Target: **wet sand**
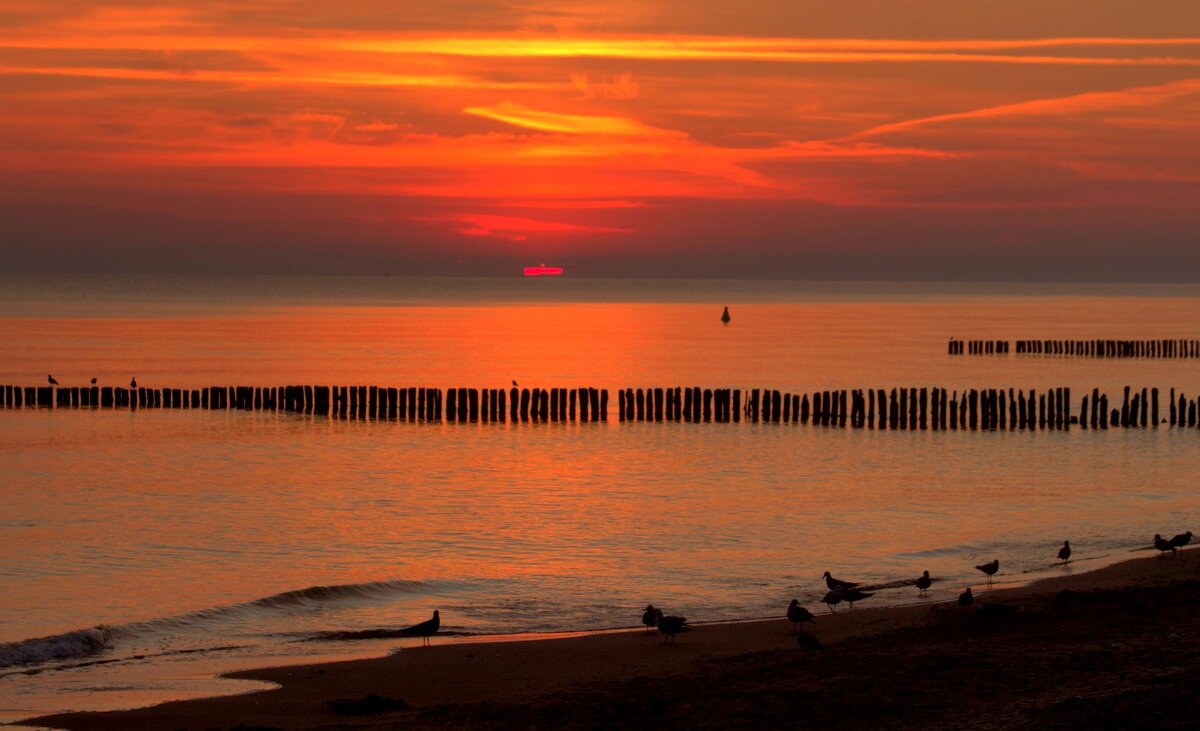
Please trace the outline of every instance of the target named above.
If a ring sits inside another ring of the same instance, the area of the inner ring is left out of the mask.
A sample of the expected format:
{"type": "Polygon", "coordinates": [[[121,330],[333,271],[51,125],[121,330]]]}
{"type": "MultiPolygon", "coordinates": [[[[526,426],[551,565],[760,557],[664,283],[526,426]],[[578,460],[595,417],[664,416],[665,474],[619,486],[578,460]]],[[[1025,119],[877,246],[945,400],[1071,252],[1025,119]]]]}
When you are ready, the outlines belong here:
{"type": "Polygon", "coordinates": [[[23,723],[69,729],[312,729],[536,727],[823,728],[848,725],[870,728],[1196,728],[1200,718],[1200,552],[1192,549],[1164,558],[1149,555],[1089,572],[1066,568],[1063,575],[1018,588],[989,590],[978,586],[975,607],[963,610],[951,601],[870,610],[868,599],[851,612],[821,613],[807,630],[825,645],[824,650],[801,650],[786,619],[704,625],[666,645],[659,634],[641,631],[515,642],[452,643],[409,649],[381,659],[241,672],[230,676],[279,683],[279,689],[238,696],[176,702],[130,711],[51,716],[23,723]],[[402,708],[365,700],[370,694],[403,701],[402,708]],[[982,610],[993,603],[1010,609],[982,610]]]}

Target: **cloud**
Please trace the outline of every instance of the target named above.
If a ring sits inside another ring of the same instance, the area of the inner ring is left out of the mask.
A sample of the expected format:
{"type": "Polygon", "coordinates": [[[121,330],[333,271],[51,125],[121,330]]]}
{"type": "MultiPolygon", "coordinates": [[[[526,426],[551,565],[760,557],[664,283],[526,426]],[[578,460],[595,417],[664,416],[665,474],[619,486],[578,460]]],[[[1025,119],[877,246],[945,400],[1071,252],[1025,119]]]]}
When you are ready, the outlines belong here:
{"type": "Polygon", "coordinates": [[[451,224],[458,233],[468,236],[492,237],[524,242],[532,234],[568,234],[591,233],[620,234],[629,233],[631,229],[595,226],[557,221],[551,221],[522,217],[486,214],[460,214],[437,219],[451,224]]]}
{"type": "Polygon", "coordinates": [[[1115,109],[1152,106],[1179,97],[1200,94],[1200,78],[1193,78],[1159,85],[1104,92],[1091,92],[1069,96],[1042,99],[1006,104],[960,112],[930,116],[881,125],[849,135],[846,139],[854,139],[882,135],[920,127],[957,121],[1022,116],[1057,116],[1115,109]]]}
{"type": "Polygon", "coordinates": [[[536,131],[562,134],[652,137],[687,137],[684,133],[650,127],[634,120],[621,117],[568,114],[538,110],[507,101],[488,107],[470,107],[463,109],[465,113],[536,131]]]}
{"type": "Polygon", "coordinates": [[[632,74],[626,73],[609,82],[594,82],[589,80],[589,73],[577,73],[570,76],[571,81],[573,86],[589,98],[599,97],[605,99],[623,100],[636,98],[638,94],[638,86],[632,79],[632,74]]]}

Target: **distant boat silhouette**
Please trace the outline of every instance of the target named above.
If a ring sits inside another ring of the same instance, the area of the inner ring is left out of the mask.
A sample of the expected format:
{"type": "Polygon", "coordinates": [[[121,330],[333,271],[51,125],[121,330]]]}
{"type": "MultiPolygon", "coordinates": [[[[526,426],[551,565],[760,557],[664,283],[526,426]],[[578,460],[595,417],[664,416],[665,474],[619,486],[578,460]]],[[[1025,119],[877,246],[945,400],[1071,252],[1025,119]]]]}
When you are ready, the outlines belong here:
{"type": "Polygon", "coordinates": [[[721,321],[727,326],[731,319],[729,312],[728,306],[724,306],[724,311],[721,317],[721,321]]]}
{"type": "Polygon", "coordinates": [[[976,569],[984,573],[988,576],[988,583],[992,584],[992,577],[998,572],[999,566],[999,560],[996,559],[989,563],[975,566],[976,569]]]}
{"type": "Polygon", "coordinates": [[[1063,561],[1064,564],[1069,562],[1072,550],[1068,541],[1064,541],[1063,547],[1058,551],[1058,558],[1063,561]]]}
{"type": "Polygon", "coordinates": [[[675,637],[678,633],[691,631],[691,628],[687,626],[687,620],[685,617],[672,615],[664,616],[661,610],[656,610],[658,630],[666,637],[665,642],[673,644],[675,637]]]}
{"type": "Polygon", "coordinates": [[[659,612],[652,604],[649,604],[644,611],[642,617],[642,623],[652,631],[657,627],[657,620],[659,612]]]}
{"type": "Polygon", "coordinates": [[[531,276],[556,276],[561,275],[564,271],[562,267],[547,267],[544,262],[537,266],[524,268],[524,275],[528,277],[531,276]]]}
{"type": "Polygon", "coordinates": [[[48,380],[49,384],[57,386],[60,383],[50,374],[48,374],[48,380]]]}
{"type": "Polygon", "coordinates": [[[1171,541],[1163,539],[1160,534],[1155,534],[1154,539],[1154,547],[1161,552],[1160,557],[1164,555],[1169,551],[1173,553],[1177,550],[1171,541]]]}
{"type": "Polygon", "coordinates": [[[794,626],[794,630],[798,631],[800,623],[805,622],[815,623],[815,620],[810,611],[800,605],[797,599],[793,599],[790,604],[787,610],[787,619],[792,622],[794,626]]]}
{"type": "Polygon", "coordinates": [[[919,590],[919,594],[923,596],[927,595],[927,591],[930,587],[932,583],[928,570],[926,570],[921,577],[916,580],[916,586],[919,590]]]}
{"type": "Polygon", "coordinates": [[[399,634],[413,636],[419,636],[423,638],[423,646],[430,645],[430,637],[438,631],[440,627],[440,615],[438,610],[434,610],[432,618],[425,621],[400,630],[399,634]]]}
{"type": "Polygon", "coordinates": [[[833,577],[831,575],[828,571],[824,571],[823,577],[828,587],[831,591],[835,589],[839,586],[842,586],[848,589],[860,586],[860,584],[856,582],[849,582],[840,580],[833,577]]]}

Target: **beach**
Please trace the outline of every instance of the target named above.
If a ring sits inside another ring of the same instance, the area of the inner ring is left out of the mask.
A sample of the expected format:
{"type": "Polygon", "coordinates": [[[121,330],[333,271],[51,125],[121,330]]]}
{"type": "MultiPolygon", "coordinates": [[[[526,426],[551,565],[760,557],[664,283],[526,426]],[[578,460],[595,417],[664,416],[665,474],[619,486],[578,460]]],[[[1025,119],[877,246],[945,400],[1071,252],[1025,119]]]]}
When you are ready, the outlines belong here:
{"type": "Polygon", "coordinates": [[[700,625],[668,645],[659,634],[640,630],[513,642],[438,642],[379,659],[248,671],[233,677],[279,684],[278,689],[227,697],[168,703],[125,712],[69,714],[30,720],[26,724],[71,729],[289,729],[523,727],[829,727],[849,722],[870,727],[975,728],[1063,727],[1192,728],[1200,717],[1200,692],[1193,681],[1200,657],[1200,551],[1184,550],[1175,555],[1140,557],[1088,572],[1069,573],[1013,588],[976,587],[977,601],[970,609],[945,601],[871,610],[868,602],[851,611],[819,612],[808,631],[826,645],[824,650],[801,650],[781,607],[779,619],[700,625]],[[982,609],[993,603],[1012,608],[995,613],[982,609]]]}

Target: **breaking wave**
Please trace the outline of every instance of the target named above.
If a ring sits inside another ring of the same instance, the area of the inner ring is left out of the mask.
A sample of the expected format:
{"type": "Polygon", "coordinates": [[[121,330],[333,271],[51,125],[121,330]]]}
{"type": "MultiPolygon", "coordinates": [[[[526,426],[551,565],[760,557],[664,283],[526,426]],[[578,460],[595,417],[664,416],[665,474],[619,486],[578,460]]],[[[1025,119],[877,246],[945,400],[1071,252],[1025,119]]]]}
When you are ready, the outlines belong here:
{"type": "Polygon", "coordinates": [[[419,594],[461,586],[456,582],[433,582],[394,580],[341,585],[321,585],[281,593],[243,603],[210,608],[181,615],[111,626],[104,625],[48,636],[0,644],[0,668],[34,665],[92,655],[110,648],[114,640],[131,640],[164,632],[176,633],[197,627],[263,614],[313,610],[331,604],[384,598],[400,594],[419,594]]]}

